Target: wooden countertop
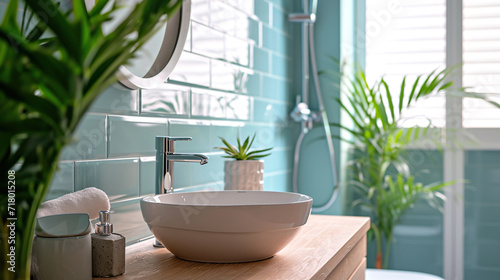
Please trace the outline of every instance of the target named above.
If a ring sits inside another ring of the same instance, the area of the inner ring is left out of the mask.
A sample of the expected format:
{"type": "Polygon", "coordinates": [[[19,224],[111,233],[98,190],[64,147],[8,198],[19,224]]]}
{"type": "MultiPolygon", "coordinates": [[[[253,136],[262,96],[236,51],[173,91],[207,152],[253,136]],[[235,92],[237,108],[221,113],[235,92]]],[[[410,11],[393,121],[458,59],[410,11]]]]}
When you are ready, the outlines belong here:
{"type": "Polygon", "coordinates": [[[135,279],[183,279],[190,280],[201,279],[205,280],[218,279],[228,280],[233,279],[276,280],[281,279],[285,280],[324,279],[330,274],[360,240],[363,240],[370,226],[369,218],[365,217],[330,216],[311,215],[308,221],[290,244],[272,258],[266,260],[248,263],[226,264],[214,264],[185,261],[177,258],[165,248],[153,248],[151,239],[126,247],[126,271],[124,275],[113,278],[118,280],[135,279]]]}

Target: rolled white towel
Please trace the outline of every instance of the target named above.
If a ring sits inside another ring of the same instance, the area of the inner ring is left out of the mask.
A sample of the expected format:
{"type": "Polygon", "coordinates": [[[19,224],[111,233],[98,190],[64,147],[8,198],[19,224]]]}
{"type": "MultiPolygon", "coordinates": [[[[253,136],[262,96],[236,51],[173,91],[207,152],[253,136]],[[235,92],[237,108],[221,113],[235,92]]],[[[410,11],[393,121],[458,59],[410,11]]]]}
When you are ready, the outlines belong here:
{"type": "Polygon", "coordinates": [[[105,192],[95,187],[91,187],[76,192],[64,195],[58,198],[43,202],[40,206],[37,212],[37,218],[51,215],[75,213],[88,213],[91,219],[95,219],[99,217],[99,211],[104,210],[109,210],[110,206],[109,199],[105,192]]]}

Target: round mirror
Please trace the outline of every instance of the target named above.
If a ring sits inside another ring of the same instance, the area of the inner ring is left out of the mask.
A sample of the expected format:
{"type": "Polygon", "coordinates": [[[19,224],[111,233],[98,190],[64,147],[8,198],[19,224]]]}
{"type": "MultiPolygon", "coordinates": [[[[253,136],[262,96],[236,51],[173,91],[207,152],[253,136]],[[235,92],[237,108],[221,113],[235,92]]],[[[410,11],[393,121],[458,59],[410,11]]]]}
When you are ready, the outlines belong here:
{"type": "Polygon", "coordinates": [[[120,67],[118,75],[120,83],[130,89],[147,88],[153,88],[165,82],[177,63],[184,47],[187,36],[190,20],[191,0],[183,0],[182,6],[167,22],[166,26],[164,26],[154,35],[150,39],[141,49],[139,55],[130,62],[130,65],[120,67]]]}

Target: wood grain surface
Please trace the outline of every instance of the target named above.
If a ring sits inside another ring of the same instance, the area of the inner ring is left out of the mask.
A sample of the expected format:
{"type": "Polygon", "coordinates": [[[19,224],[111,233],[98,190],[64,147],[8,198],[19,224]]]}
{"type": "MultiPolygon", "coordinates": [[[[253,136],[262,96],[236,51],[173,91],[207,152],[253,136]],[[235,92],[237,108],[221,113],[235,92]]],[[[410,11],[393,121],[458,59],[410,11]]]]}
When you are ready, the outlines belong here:
{"type": "Polygon", "coordinates": [[[177,258],[165,248],[153,248],[151,239],[126,247],[126,271],[124,275],[112,279],[120,280],[136,279],[212,280],[251,280],[284,280],[329,279],[338,273],[338,279],[364,279],[364,271],[362,267],[366,253],[366,244],[365,237],[370,225],[369,218],[361,217],[311,215],[307,223],[287,247],[270,259],[255,262],[230,264],[214,264],[185,261],[177,258]]]}

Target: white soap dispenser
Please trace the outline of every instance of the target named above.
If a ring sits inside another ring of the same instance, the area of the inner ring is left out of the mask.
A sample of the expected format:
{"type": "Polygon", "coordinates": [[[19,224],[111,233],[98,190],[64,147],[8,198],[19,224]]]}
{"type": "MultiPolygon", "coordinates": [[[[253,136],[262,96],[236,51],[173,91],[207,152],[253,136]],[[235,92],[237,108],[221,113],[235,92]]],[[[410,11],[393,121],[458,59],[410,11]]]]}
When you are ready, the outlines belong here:
{"type": "Polygon", "coordinates": [[[95,233],[91,235],[92,241],[92,273],[93,277],[111,277],[120,275],[125,272],[125,237],[119,234],[113,232],[113,226],[110,222],[110,217],[111,211],[99,211],[99,217],[100,221],[95,226],[95,233]]]}

